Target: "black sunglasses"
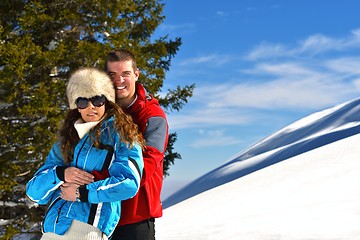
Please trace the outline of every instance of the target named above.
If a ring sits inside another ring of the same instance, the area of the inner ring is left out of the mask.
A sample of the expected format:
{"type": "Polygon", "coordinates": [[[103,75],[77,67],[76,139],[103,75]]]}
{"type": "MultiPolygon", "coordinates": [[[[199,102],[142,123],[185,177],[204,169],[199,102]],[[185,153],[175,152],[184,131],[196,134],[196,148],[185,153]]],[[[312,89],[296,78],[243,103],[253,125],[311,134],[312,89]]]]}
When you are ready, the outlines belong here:
{"type": "Polygon", "coordinates": [[[104,105],[106,101],[106,97],[103,95],[99,95],[89,98],[85,98],[81,97],[77,98],[75,102],[77,106],[78,109],[83,109],[87,108],[89,101],[91,101],[92,105],[96,107],[100,107],[104,105]]]}

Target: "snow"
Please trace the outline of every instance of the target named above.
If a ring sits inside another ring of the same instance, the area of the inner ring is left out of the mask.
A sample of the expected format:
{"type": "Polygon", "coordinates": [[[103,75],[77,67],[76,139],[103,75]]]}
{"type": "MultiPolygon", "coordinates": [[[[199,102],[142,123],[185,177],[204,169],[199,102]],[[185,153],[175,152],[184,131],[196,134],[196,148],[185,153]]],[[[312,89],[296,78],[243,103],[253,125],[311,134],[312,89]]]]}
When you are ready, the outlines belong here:
{"type": "Polygon", "coordinates": [[[12,220],[4,219],[0,219],[0,226],[4,226],[9,224],[14,221],[12,220]]]}
{"type": "Polygon", "coordinates": [[[165,199],[163,217],[156,220],[156,240],[181,240],[188,239],[195,240],[230,239],[265,240],[313,240],[317,239],[328,240],[355,240],[360,239],[360,165],[360,124],[360,98],[306,117],[271,135],[238,155],[232,160],[202,176],[165,199]]]}

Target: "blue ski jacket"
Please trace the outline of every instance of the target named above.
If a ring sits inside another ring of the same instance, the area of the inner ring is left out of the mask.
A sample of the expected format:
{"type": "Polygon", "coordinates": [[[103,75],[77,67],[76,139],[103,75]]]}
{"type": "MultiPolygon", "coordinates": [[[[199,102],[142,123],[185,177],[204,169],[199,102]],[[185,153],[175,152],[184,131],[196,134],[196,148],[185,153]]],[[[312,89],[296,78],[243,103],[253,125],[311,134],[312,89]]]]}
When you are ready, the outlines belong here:
{"type": "Polygon", "coordinates": [[[46,159],[45,164],[36,172],[34,176],[26,185],[26,193],[30,199],[41,205],[49,204],[42,227],[42,232],[51,232],[62,235],[68,230],[73,219],[90,224],[98,228],[108,236],[111,236],[120,218],[121,210],[121,201],[135,196],[139,188],[144,164],[142,154],[142,150],[139,144],[131,148],[121,141],[119,136],[114,129],[114,119],[110,118],[102,123],[100,138],[100,145],[97,149],[94,145],[88,132],[79,142],[74,149],[73,161],[66,165],[63,160],[59,142],[55,143],[46,159]],[[100,171],[108,169],[110,177],[88,184],[81,190],[81,202],[66,201],[60,198],[60,186],[65,182],[58,177],[57,168],[69,167],[73,166],[89,172],[95,171],[100,171]],[[87,202],[83,200],[83,195],[87,196],[87,202]]]}

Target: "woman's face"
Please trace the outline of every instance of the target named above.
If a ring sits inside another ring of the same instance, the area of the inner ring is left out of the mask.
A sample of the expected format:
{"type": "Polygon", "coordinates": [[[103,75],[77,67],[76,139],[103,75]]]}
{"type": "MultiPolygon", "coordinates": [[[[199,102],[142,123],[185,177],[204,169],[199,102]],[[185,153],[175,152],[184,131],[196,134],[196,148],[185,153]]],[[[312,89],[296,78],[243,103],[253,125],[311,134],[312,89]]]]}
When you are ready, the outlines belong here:
{"type": "Polygon", "coordinates": [[[103,96],[95,96],[89,99],[85,98],[78,98],[76,102],[77,106],[78,106],[78,110],[84,122],[93,122],[98,121],[104,116],[105,112],[105,104],[106,98],[103,96]]]}

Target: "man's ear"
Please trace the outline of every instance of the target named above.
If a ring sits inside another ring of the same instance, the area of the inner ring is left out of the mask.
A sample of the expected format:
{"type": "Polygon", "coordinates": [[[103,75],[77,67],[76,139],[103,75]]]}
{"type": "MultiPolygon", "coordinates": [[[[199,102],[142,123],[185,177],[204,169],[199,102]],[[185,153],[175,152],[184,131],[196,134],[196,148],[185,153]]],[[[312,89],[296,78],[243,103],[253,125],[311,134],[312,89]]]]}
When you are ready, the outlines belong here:
{"type": "Polygon", "coordinates": [[[140,72],[138,68],[134,71],[135,77],[136,82],[137,81],[139,77],[140,73],[140,72]]]}

